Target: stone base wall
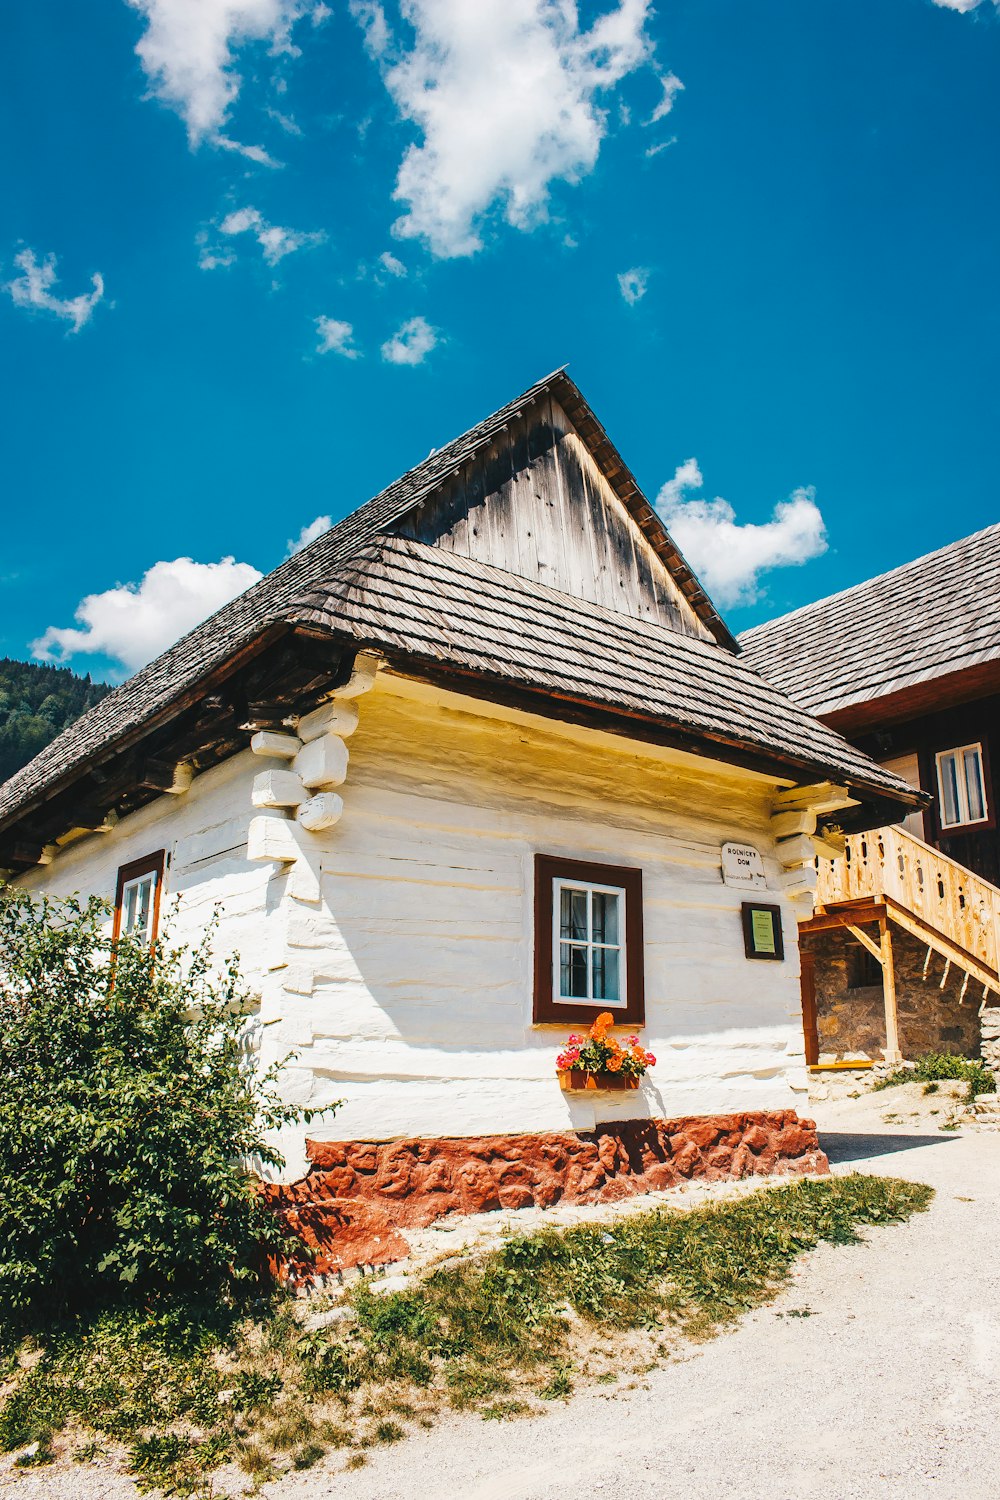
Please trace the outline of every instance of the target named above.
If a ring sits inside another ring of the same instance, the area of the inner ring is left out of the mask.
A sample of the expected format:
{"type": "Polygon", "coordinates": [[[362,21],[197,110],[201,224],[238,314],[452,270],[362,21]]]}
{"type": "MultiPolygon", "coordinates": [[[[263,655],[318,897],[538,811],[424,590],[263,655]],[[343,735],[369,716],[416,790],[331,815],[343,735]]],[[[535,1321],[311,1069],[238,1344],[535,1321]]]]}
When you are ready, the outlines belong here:
{"type": "Polygon", "coordinates": [[[982,1039],[981,1053],[984,1062],[990,1067],[1000,1080],[1000,1007],[988,1007],[983,1010],[980,1022],[982,1039]]]}
{"type": "Polygon", "coordinates": [[[311,1169],[298,1183],[267,1186],[266,1197],[288,1227],[313,1250],[313,1262],[287,1268],[293,1276],[326,1274],[357,1265],[380,1264],[405,1257],[409,1249],[400,1229],[425,1227],[443,1215],[555,1204],[607,1202],[673,1186],[695,1177],[713,1180],[759,1175],[827,1172],[828,1164],[812,1121],[800,1119],[793,1110],[665,1120],[637,1120],[601,1125],[589,1133],[563,1132],[458,1138],[307,1143],[311,1169]]]}
{"type": "MultiPolygon", "coordinates": [[[[934,952],[925,980],[923,973],[928,947],[898,927],[892,928],[900,1050],[909,1061],[931,1052],[949,1052],[978,1057],[981,1043],[979,1012],[983,988],[970,980],[964,1002],[960,1001],[963,973],[953,967],[942,990],[945,961],[934,952]]],[[[802,936],[802,946],[815,955],[816,1004],[820,1059],[860,1054],[881,1060],[886,1043],[882,984],[853,988],[848,987],[859,954],[865,952],[844,929],[802,936]]],[[[876,926],[864,929],[877,938],[876,926]]]]}

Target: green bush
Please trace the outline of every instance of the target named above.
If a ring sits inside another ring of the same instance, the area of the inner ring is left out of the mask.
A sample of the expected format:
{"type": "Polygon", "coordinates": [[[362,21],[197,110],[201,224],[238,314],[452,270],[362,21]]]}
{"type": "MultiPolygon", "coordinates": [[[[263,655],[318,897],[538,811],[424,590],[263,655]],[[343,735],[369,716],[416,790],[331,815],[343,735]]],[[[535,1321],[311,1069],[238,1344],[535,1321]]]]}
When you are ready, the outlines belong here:
{"type": "Polygon", "coordinates": [[[147,945],[126,937],[112,949],[107,905],[95,900],[39,900],[10,888],[0,891],[0,1317],[9,1330],[117,1303],[152,1306],[163,1296],[225,1300],[256,1283],[267,1252],[280,1247],[278,1224],[260,1198],[249,1164],[278,1166],[282,1159],[265,1141],[265,1131],[304,1116],[277,1099],[273,1072],[258,1074],[245,1040],[247,1007],[235,958],[218,974],[210,957],[211,928],[190,953],[161,941],[153,957],[147,945]]]}
{"type": "Polygon", "coordinates": [[[967,1059],[957,1054],[943,1053],[929,1053],[918,1059],[913,1068],[899,1068],[878,1081],[874,1086],[875,1091],[910,1082],[935,1083],[942,1080],[964,1080],[968,1085],[967,1099],[971,1102],[979,1093],[992,1093],[996,1090],[995,1076],[981,1061],[967,1059]]]}

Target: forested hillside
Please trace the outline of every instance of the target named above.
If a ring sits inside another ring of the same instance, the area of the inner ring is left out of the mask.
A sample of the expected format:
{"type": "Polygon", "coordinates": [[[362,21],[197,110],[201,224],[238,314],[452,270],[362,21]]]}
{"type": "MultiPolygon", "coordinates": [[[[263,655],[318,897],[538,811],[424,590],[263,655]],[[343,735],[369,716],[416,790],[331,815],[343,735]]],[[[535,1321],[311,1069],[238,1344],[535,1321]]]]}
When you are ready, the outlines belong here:
{"type": "Polygon", "coordinates": [[[92,682],[89,676],[79,677],[68,668],[58,668],[0,657],[0,784],[8,778],[54,738],[59,731],[73,721],[110,691],[110,686],[92,682]]]}

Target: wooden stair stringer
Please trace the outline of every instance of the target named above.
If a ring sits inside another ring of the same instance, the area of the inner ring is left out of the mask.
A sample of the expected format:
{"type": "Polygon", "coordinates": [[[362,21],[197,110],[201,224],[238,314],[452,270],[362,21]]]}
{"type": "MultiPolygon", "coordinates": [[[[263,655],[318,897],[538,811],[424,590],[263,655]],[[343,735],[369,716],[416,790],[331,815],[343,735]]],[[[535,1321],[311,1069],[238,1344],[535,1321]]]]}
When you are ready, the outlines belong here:
{"type": "Polygon", "coordinates": [[[990,990],[1000,993],[1000,976],[994,971],[935,927],[927,924],[918,916],[897,903],[887,895],[884,899],[888,919],[921,942],[925,943],[951,963],[969,974],[971,978],[990,990]]]}

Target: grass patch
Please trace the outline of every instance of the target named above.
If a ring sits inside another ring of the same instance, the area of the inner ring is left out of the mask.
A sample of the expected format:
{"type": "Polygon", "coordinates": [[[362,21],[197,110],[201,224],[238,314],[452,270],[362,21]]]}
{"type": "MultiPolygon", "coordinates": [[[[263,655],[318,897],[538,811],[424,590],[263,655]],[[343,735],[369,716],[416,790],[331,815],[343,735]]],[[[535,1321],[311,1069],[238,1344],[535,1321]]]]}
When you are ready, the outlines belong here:
{"type": "Polygon", "coordinates": [[[804,1180],[687,1211],[657,1209],[629,1214],[611,1225],[586,1225],[508,1238],[496,1251],[431,1271],[410,1289],[380,1297],[361,1281],[349,1295],[356,1321],[303,1334],[288,1303],[276,1303],[256,1319],[227,1325],[189,1309],[167,1319],[133,1312],[104,1315],[13,1350],[7,1393],[0,1406],[0,1448],[15,1452],[36,1443],[44,1462],[75,1436],[119,1444],[140,1486],[186,1495],[208,1494],[213,1470],[231,1460],[256,1480],[313,1465],[332,1449],[350,1449],[348,1467],[359,1467],[372,1444],[395,1443],[445,1408],[475,1410],[488,1420],[505,1420],[567,1396],[585,1381],[608,1383],[620,1372],[651,1369],[680,1337],[707,1338],[776,1293],[796,1256],[822,1242],[851,1245],[864,1225],[897,1223],[928,1206],[933,1190],[895,1179],[857,1175],[820,1181],[804,1180]]]}
{"type": "Polygon", "coordinates": [[[900,1068],[880,1079],[872,1086],[874,1092],[913,1082],[925,1082],[924,1094],[936,1092],[936,1085],[943,1080],[958,1080],[968,1083],[967,1101],[972,1102],[978,1094],[995,1092],[996,1088],[995,1075],[982,1061],[967,1059],[956,1054],[944,1053],[929,1053],[919,1059],[913,1068],[900,1068]]]}

